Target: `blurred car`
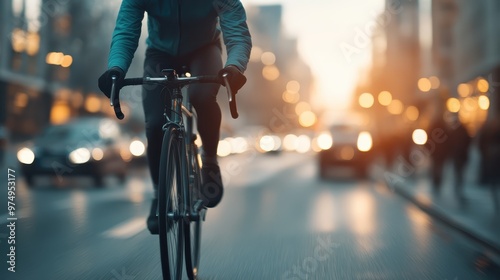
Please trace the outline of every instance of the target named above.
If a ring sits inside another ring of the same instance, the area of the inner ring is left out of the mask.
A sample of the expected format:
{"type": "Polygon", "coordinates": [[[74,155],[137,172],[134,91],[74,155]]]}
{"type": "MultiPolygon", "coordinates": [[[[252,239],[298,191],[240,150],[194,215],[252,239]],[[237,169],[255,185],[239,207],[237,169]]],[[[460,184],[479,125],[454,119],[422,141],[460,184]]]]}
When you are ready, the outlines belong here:
{"type": "Polygon", "coordinates": [[[130,154],[127,137],[122,132],[117,122],[111,119],[102,117],[82,117],[61,125],[50,125],[37,137],[30,143],[18,150],[17,157],[20,163],[21,169],[29,186],[34,186],[34,178],[41,175],[50,175],[59,177],[79,175],[92,177],[96,186],[102,186],[104,177],[108,175],[116,175],[122,182],[126,175],[126,161],[130,159],[130,154]]]}
{"type": "Polygon", "coordinates": [[[353,170],[356,176],[362,177],[366,177],[373,157],[373,137],[370,128],[362,121],[356,118],[348,118],[336,122],[330,125],[328,130],[322,132],[317,138],[318,144],[321,150],[318,154],[319,166],[319,174],[321,178],[328,178],[332,167],[346,167],[353,170]]]}

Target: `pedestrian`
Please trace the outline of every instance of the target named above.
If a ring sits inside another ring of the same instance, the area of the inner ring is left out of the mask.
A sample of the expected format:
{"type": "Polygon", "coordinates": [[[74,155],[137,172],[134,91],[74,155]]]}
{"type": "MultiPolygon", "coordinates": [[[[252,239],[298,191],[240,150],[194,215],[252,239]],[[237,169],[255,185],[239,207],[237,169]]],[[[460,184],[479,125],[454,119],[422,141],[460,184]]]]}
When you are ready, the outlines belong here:
{"type": "MultiPolygon", "coordinates": [[[[435,193],[439,192],[441,188],[444,174],[444,168],[449,154],[450,144],[446,141],[437,141],[432,143],[435,147],[428,149],[432,151],[430,155],[430,168],[431,176],[432,188],[435,193]]],[[[431,123],[426,131],[427,135],[434,135],[437,133],[447,135],[447,125],[443,117],[443,114],[438,114],[431,122],[431,123]]]]}
{"type": "MultiPolygon", "coordinates": [[[[248,64],[251,48],[251,38],[246,21],[246,14],[244,8],[239,0],[205,0],[201,1],[191,0],[122,0],[113,35],[108,62],[108,69],[99,79],[99,88],[110,98],[111,76],[116,75],[118,84],[122,82],[130,65],[139,40],[144,13],[148,14],[148,32],[146,56],[144,63],[144,76],[161,76],[161,69],[178,69],[187,66],[191,75],[219,75],[228,74],[230,87],[236,92],[246,83],[246,78],[243,74],[248,64]],[[225,65],[222,64],[222,38],[227,50],[227,59],[225,65]]],[[[221,111],[216,100],[219,85],[209,84],[205,85],[191,85],[188,90],[189,97],[198,115],[197,127],[203,144],[202,155],[202,193],[206,207],[214,207],[222,200],[223,189],[221,173],[217,159],[217,151],[221,121],[221,111]]],[[[147,223],[148,228],[152,234],[158,234],[158,222],[156,216],[156,210],[160,155],[163,131],[165,99],[161,87],[143,86],[143,103],[146,125],[146,134],[148,142],[147,155],[155,193],[147,223]]]]}
{"type": "Polygon", "coordinates": [[[481,180],[490,187],[494,206],[496,212],[500,214],[500,200],[499,196],[500,180],[500,172],[499,168],[500,164],[500,116],[496,116],[486,121],[486,122],[480,131],[479,138],[479,146],[483,164],[481,166],[484,178],[481,180]]]}
{"type": "Polygon", "coordinates": [[[450,158],[454,173],[454,185],[456,197],[462,202],[464,202],[464,189],[465,171],[469,157],[469,150],[472,139],[471,138],[465,127],[456,114],[451,114],[448,119],[448,127],[447,129],[449,142],[449,158],[450,158]]]}

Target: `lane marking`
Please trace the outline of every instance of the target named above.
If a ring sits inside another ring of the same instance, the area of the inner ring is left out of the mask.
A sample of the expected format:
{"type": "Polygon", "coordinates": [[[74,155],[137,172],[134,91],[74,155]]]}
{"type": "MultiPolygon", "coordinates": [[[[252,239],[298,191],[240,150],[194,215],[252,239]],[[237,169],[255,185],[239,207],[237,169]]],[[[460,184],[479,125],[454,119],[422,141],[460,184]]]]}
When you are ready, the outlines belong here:
{"type": "Polygon", "coordinates": [[[142,231],[146,229],[146,217],[138,217],[120,224],[115,227],[108,230],[103,233],[104,236],[109,238],[126,239],[130,238],[136,235],[142,231]]]}

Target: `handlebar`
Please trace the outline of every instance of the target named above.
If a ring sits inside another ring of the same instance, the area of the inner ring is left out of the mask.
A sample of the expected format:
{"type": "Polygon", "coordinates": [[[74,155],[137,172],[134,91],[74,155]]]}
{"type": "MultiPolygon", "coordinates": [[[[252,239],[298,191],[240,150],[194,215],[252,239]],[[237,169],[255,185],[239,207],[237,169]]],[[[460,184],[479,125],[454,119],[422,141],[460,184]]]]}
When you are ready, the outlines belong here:
{"type": "Polygon", "coordinates": [[[121,120],[125,117],[121,109],[119,98],[119,92],[122,87],[147,84],[157,84],[172,88],[181,88],[189,84],[202,83],[216,83],[225,86],[227,90],[229,105],[230,103],[230,112],[233,119],[237,119],[239,115],[237,110],[236,97],[230,86],[228,79],[227,74],[223,74],[222,79],[218,76],[206,76],[184,77],[155,77],[133,78],[126,78],[120,86],[116,85],[117,77],[112,75],[112,80],[110,104],[114,109],[116,117],[121,120]]]}

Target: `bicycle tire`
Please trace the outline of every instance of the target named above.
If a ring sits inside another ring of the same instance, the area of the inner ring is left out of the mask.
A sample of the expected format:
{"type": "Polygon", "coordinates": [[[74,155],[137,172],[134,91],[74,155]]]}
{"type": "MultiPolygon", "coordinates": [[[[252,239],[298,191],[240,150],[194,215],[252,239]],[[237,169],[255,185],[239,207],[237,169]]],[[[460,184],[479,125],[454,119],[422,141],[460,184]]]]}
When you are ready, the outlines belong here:
{"type": "MultiPolygon", "coordinates": [[[[202,217],[199,217],[199,219],[195,221],[186,220],[184,232],[185,246],[185,254],[186,270],[190,280],[196,280],[199,270],[201,241],[202,217]]],[[[191,142],[189,155],[189,159],[191,182],[189,190],[190,204],[190,208],[192,212],[196,212],[195,203],[202,197],[200,196],[201,190],[201,173],[198,157],[197,146],[191,142]]],[[[198,216],[202,213],[198,211],[198,216]]]]}
{"type": "Polygon", "coordinates": [[[183,192],[182,183],[182,174],[181,159],[183,143],[182,139],[179,135],[179,131],[172,126],[165,131],[163,139],[160,162],[158,194],[159,216],[159,235],[161,260],[163,279],[172,280],[181,280],[183,273],[183,264],[184,240],[183,231],[184,229],[182,215],[184,213],[182,196],[183,192]],[[173,217],[168,215],[169,212],[174,214],[173,217]]]}

